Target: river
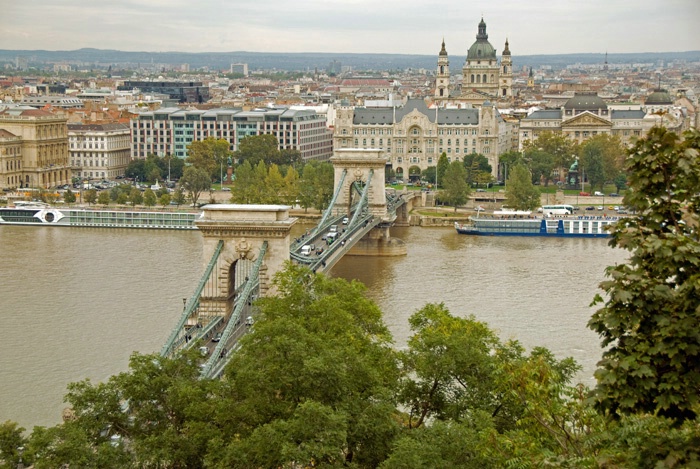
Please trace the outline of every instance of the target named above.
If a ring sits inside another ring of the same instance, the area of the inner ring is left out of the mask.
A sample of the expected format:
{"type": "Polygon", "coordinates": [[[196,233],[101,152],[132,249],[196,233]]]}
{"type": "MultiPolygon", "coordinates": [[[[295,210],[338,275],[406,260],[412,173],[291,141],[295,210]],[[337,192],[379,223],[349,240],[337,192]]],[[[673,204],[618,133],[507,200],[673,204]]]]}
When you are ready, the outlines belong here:
{"type": "MultiPolygon", "coordinates": [[[[4,332],[0,347],[0,421],[12,420],[29,429],[36,425],[53,425],[60,421],[67,384],[87,378],[97,382],[126,369],[131,352],[158,352],[177,321],[185,298],[192,293],[203,269],[201,236],[196,232],[0,226],[0,245],[4,251],[0,268],[0,315],[4,332]]],[[[625,260],[626,252],[610,249],[604,239],[490,238],[458,235],[452,228],[393,228],[391,234],[406,241],[409,255],[395,258],[346,257],[332,270],[331,275],[362,281],[381,308],[398,347],[404,347],[409,336],[408,317],[427,302],[443,302],[455,316],[474,315],[494,328],[503,339],[516,338],[529,348],[539,344],[548,347],[560,357],[573,356],[584,368],[578,379],[592,386],[592,373],[600,356],[599,339],[585,327],[591,312],[590,304],[607,265],[625,260]]]]}

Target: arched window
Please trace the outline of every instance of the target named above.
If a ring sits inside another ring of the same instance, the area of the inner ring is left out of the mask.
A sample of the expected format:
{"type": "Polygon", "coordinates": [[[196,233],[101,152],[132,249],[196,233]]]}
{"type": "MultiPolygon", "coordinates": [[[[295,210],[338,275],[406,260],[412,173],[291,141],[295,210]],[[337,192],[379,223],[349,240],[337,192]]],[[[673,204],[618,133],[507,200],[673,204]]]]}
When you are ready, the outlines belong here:
{"type": "Polygon", "coordinates": [[[440,87],[439,94],[442,98],[444,90],[441,88],[440,87]]]}
{"type": "Polygon", "coordinates": [[[485,74],[483,74],[483,79],[482,77],[483,83],[487,83],[487,75],[485,74]]]}
{"type": "Polygon", "coordinates": [[[444,67],[442,64],[440,67],[440,73],[443,74],[444,74],[444,67]]]}
{"type": "Polygon", "coordinates": [[[492,73],[490,76],[490,83],[494,83],[495,82],[494,77],[494,76],[492,73]]]}
{"type": "Polygon", "coordinates": [[[477,83],[481,83],[481,75],[477,75],[477,83]]]}
{"type": "Polygon", "coordinates": [[[475,83],[475,78],[474,74],[471,74],[471,83],[475,83]]]}
{"type": "Polygon", "coordinates": [[[507,66],[504,65],[503,68],[503,73],[506,74],[507,74],[507,66]]]}

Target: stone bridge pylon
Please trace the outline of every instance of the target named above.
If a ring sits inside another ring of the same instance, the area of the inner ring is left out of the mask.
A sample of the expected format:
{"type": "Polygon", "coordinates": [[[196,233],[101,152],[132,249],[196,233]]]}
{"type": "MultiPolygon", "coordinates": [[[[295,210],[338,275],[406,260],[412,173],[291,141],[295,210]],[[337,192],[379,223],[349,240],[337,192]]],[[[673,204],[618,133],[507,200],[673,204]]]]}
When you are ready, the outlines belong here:
{"type": "Polygon", "coordinates": [[[396,217],[396,213],[388,213],[385,183],[385,173],[387,160],[383,155],[383,151],[378,149],[364,149],[351,148],[334,150],[334,156],[329,159],[334,167],[334,177],[335,185],[334,190],[338,190],[338,183],[343,186],[340,190],[333,206],[333,214],[350,213],[352,205],[357,200],[353,198],[353,183],[360,182],[364,186],[369,183],[367,198],[367,209],[375,217],[379,218],[383,221],[373,229],[353,246],[347,255],[370,256],[391,256],[404,255],[408,252],[402,240],[390,237],[390,228],[396,217]]]}
{"type": "Polygon", "coordinates": [[[260,296],[270,294],[272,277],[275,273],[283,269],[284,262],[289,260],[291,229],[297,219],[289,216],[289,206],[277,205],[258,205],[212,204],[203,207],[203,214],[196,224],[203,236],[203,258],[205,262],[212,257],[220,240],[224,242],[215,270],[207,283],[200,298],[199,315],[204,316],[224,315],[231,311],[235,295],[245,283],[252,268],[260,253],[263,243],[267,240],[267,249],[259,272],[260,296]]]}

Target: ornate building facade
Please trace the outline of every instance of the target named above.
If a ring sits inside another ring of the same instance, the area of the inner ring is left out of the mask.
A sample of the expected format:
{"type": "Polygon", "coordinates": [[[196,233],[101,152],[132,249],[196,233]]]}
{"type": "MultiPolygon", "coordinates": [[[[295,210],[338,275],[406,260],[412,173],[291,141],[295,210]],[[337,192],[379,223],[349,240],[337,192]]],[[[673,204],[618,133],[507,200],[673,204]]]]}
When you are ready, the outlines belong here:
{"type": "Polygon", "coordinates": [[[449,60],[444,41],[438,56],[435,93],[435,100],[459,104],[467,104],[480,105],[485,101],[493,101],[497,100],[508,101],[512,98],[512,60],[507,38],[500,63],[497,58],[496,51],[488,40],[488,35],[486,31],[486,24],[482,18],[478,26],[478,31],[475,41],[468,50],[466,60],[462,70],[462,81],[460,91],[454,90],[450,91],[449,86],[450,81],[449,60]]]}
{"type": "Polygon", "coordinates": [[[445,153],[450,161],[461,160],[469,153],[480,153],[487,157],[495,177],[498,166],[498,155],[511,149],[512,136],[508,130],[511,125],[504,121],[494,106],[487,103],[479,108],[464,108],[446,109],[438,107],[429,108],[422,99],[409,99],[402,107],[367,108],[344,106],[337,110],[334,140],[334,149],[350,148],[379,149],[383,151],[388,160],[388,166],[395,171],[397,178],[405,180],[420,178],[420,172],[431,166],[436,166],[440,154],[445,153]]]}
{"type": "Polygon", "coordinates": [[[22,187],[47,188],[70,183],[72,175],[68,153],[67,118],[58,116],[42,110],[21,106],[0,111],[0,188],[15,188],[22,187]]]}

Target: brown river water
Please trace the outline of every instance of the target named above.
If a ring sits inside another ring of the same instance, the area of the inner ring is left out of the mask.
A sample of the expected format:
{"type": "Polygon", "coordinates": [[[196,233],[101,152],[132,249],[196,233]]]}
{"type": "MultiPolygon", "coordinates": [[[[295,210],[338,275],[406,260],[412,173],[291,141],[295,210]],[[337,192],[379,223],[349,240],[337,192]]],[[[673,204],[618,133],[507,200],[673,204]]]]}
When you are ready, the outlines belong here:
{"type": "MultiPolygon", "coordinates": [[[[159,351],[182,311],[183,298],[191,296],[203,269],[201,234],[195,232],[77,228],[0,226],[0,315],[4,332],[0,347],[0,421],[13,420],[30,430],[34,425],[53,425],[60,421],[67,384],[87,378],[97,382],[127,369],[129,356],[134,351],[149,353],[159,351]]],[[[572,356],[584,367],[578,379],[592,386],[592,374],[600,355],[599,338],[585,326],[593,310],[589,307],[606,266],[625,261],[626,253],[609,247],[604,239],[493,238],[458,235],[453,228],[393,228],[392,235],[406,241],[409,255],[395,258],[346,257],[330,271],[333,276],[359,280],[367,285],[369,295],[379,304],[398,347],[404,347],[409,336],[408,317],[427,302],[443,302],[456,316],[474,315],[497,331],[502,338],[517,338],[528,348],[542,344],[561,357],[572,356]]]]}

